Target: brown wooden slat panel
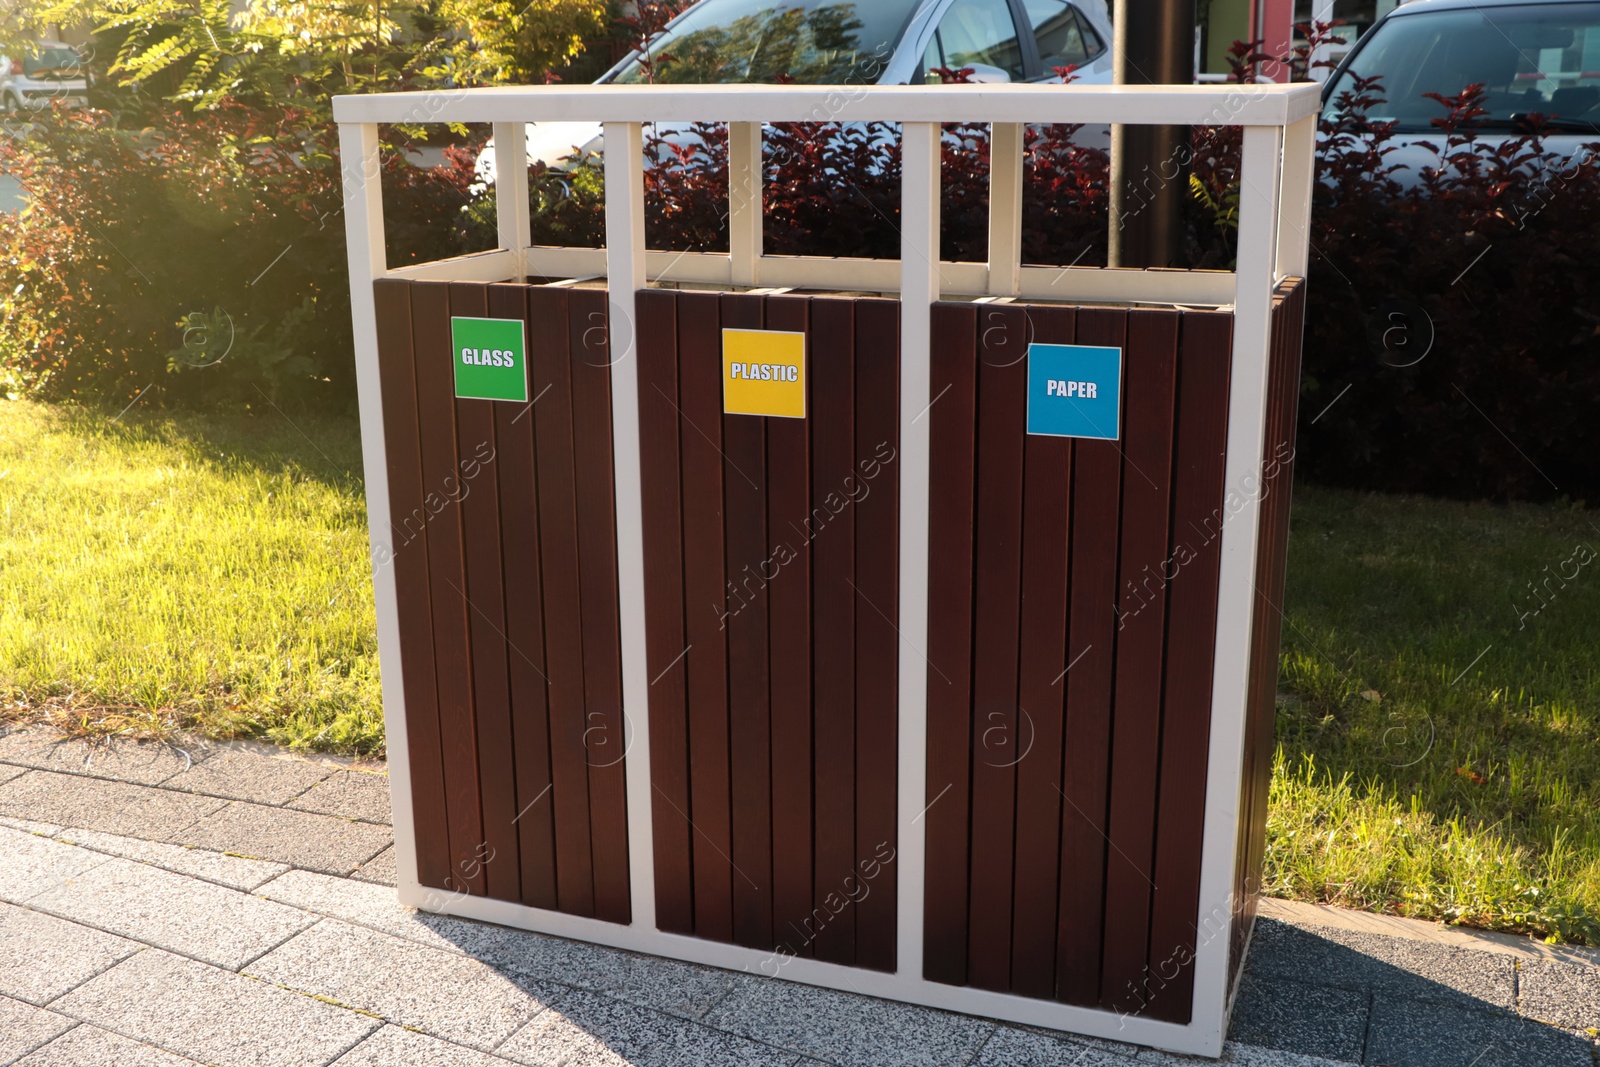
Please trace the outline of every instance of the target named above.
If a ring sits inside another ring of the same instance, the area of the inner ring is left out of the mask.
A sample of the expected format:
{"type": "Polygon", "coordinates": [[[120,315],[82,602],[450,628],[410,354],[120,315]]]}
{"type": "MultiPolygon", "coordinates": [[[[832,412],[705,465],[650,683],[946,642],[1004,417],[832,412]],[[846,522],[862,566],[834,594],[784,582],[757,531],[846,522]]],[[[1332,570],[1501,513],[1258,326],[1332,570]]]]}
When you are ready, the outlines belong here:
{"type": "Polygon", "coordinates": [[[626,923],[631,916],[624,761],[627,731],[623,717],[612,443],[610,358],[607,295],[603,290],[574,289],[570,302],[573,439],[576,489],[583,655],[584,712],[583,747],[587,763],[595,911],[597,918],[626,923]]]}
{"type": "Polygon", "coordinates": [[[432,621],[450,851],[449,888],[481,896],[485,890],[482,863],[484,857],[471,682],[471,651],[469,643],[456,443],[449,282],[417,282],[412,291],[412,328],[417,368],[418,412],[424,493],[434,493],[444,506],[429,525],[428,547],[432,621]]]}
{"type": "MultiPolygon", "coordinates": [[[[1098,1002],[1102,941],[1111,708],[1116,631],[1115,619],[1121,468],[1120,442],[1083,440],[1075,443],[1074,470],[1069,661],[1075,664],[1068,673],[1063,783],[1062,864],[1063,876],[1057,938],[1057,999],[1090,1006],[1098,1002]]],[[[1127,312],[1089,307],[1077,313],[1078,344],[1124,346],[1127,312]]]]}
{"type": "Polygon", "coordinates": [[[649,700],[655,879],[658,928],[678,933],[694,932],[689,771],[683,567],[676,296],[668,291],[646,290],[637,295],[641,448],[645,565],[645,594],[647,663],[651,681],[649,700]]]}
{"type": "MultiPolygon", "coordinates": [[[[767,427],[767,523],[776,571],[767,590],[772,657],[770,667],[772,734],[773,923],[775,941],[801,957],[814,955],[809,924],[813,905],[812,808],[811,552],[804,521],[810,507],[810,419],[771,419],[767,427]]],[[[808,333],[810,300],[802,297],[774,296],[765,298],[765,320],[768,329],[808,333]]]]}
{"type": "MultiPolygon", "coordinates": [[[[1012,992],[1049,999],[1054,993],[1060,877],[1061,767],[1069,636],[1067,625],[1073,442],[1069,439],[1029,435],[1025,443],[1019,662],[1019,712],[1015,851],[1016,877],[1012,939],[1012,992]]],[[[1069,345],[1075,341],[1075,311],[1069,308],[1028,308],[1034,342],[1069,345]]]]}
{"type": "Polygon", "coordinates": [[[967,967],[970,771],[972,726],[971,689],[973,514],[976,427],[977,307],[971,304],[935,304],[932,310],[931,393],[930,457],[927,810],[924,816],[927,872],[924,909],[924,976],[931,981],[965,984],[967,967]]]}
{"type": "Polygon", "coordinates": [[[596,914],[590,831],[590,801],[584,739],[585,728],[584,655],[580,600],[578,524],[573,441],[573,378],[569,346],[570,290],[534,287],[528,292],[528,339],[535,405],[535,450],[539,488],[541,570],[544,580],[546,631],[546,672],[548,683],[558,899],[561,911],[588,916],[596,914]]]}
{"type": "MultiPolygon", "coordinates": [[[[1156,983],[1147,996],[1146,1014],[1167,1021],[1188,1022],[1193,998],[1193,956],[1198,941],[1197,920],[1209,733],[1224,490],[1232,316],[1224,312],[1185,312],[1181,322],[1174,460],[1173,559],[1178,569],[1168,593],[1169,620],[1163,700],[1163,726],[1149,966],[1156,983]]],[[[1225,908],[1209,919],[1208,930],[1220,930],[1226,918],[1225,901],[1205,904],[1225,908]]]]}
{"type": "Polygon", "coordinates": [[[1010,988],[1014,858],[1015,769],[1018,732],[1017,698],[1024,447],[1025,442],[1028,320],[1023,308],[991,306],[980,310],[977,454],[975,579],[976,595],[973,685],[972,833],[970,871],[972,897],[968,930],[968,985],[1003,992],[1010,988]]]}
{"type": "Polygon", "coordinates": [[[813,469],[811,510],[806,520],[813,561],[813,630],[815,793],[815,898],[818,918],[812,923],[817,959],[850,964],[855,958],[856,909],[842,903],[855,870],[855,746],[855,516],[843,493],[854,468],[855,415],[854,300],[817,299],[812,308],[811,424],[813,469]]]}
{"type": "MultiPolygon", "coordinates": [[[[733,851],[733,922],[735,943],[750,947],[773,946],[772,898],[771,747],[770,688],[768,662],[768,577],[762,570],[768,557],[766,463],[766,417],[724,414],[724,517],[727,551],[726,574],[730,588],[727,624],[733,851]]],[[[721,298],[721,320],[723,328],[762,329],[762,299],[758,296],[724,294],[721,298]]]]}
{"type": "MultiPolygon", "coordinates": [[[[534,455],[535,413],[531,405],[496,404],[495,425],[506,600],[506,620],[516,812],[513,820],[517,834],[522,903],[537,907],[556,909],[555,844],[550,764],[548,711],[544,659],[543,583],[540,571],[538,489],[534,455]]],[[[489,313],[492,317],[526,319],[527,290],[519,285],[497,284],[489,286],[489,313]]]]}
{"type": "Polygon", "coordinates": [[[376,562],[394,567],[407,730],[407,756],[410,772],[419,883],[442,890],[451,871],[434,660],[427,550],[427,527],[432,509],[425,497],[419,434],[409,282],[381,279],[375,283],[377,333],[390,504],[390,530],[394,555],[376,562]]]}
{"type": "Polygon", "coordinates": [[[1123,1011],[1136,1011],[1146,979],[1160,749],[1161,689],[1166,612],[1172,455],[1179,312],[1163,310],[1135,310],[1129,314],[1124,362],[1124,468],[1110,813],[1102,989],[1102,1002],[1123,1011]]]}
{"type": "MultiPolygon", "coordinates": [[[[482,852],[485,894],[500,900],[521,901],[520,864],[515,820],[518,812],[513,749],[504,582],[500,542],[501,520],[495,438],[495,401],[462,399],[456,400],[457,448],[466,582],[464,587],[472,668],[472,686],[483,837],[482,852]]],[[[480,318],[488,316],[488,286],[481,283],[451,283],[451,314],[480,318]]]]}
{"type": "Polygon", "coordinates": [[[685,593],[687,611],[690,766],[693,836],[695,934],[712,940],[731,941],[733,934],[728,700],[726,631],[723,621],[728,602],[723,534],[723,491],[721,349],[719,299],[716,294],[682,293],[677,296],[681,424],[685,593]]]}
{"type": "Polygon", "coordinates": [[[857,913],[855,965],[892,972],[896,965],[896,864],[889,862],[897,847],[898,601],[898,464],[884,462],[899,450],[899,302],[864,298],[856,303],[855,468],[842,488],[856,515],[856,786],[857,806],[854,880],[849,884],[857,913]]]}

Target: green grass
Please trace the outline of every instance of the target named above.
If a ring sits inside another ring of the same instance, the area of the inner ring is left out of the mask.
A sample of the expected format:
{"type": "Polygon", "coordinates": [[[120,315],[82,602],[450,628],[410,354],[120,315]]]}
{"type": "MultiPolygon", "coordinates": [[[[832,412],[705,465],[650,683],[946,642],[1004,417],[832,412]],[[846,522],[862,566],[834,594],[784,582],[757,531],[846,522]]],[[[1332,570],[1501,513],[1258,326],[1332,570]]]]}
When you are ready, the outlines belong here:
{"type": "MultiPolygon", "coordinates": [[[[1297,487],[1265,889],[1275,895],[1600,943],[1600,557],[1587,563],[1562,587],[1556,576],[1579,544],[1600,548],[1593,512],[1363,495],[1297,487]],[[1529,583],[1548,580],[1555,597],[1535,616],[1529,583]]],[[[196,729],[216,736],[259,736],[322,750],[381,752],[382,730],[357,436],[353,420],[267,413],[245,417],[107,415],[24,403],[0,403],[0,693],[12,718],[45,718],[84,732],[196,729]]]]}
{"type": "Polygon", "coordinates": [[[1296,488],[1277,726],[1279,742],[1269,819],[1266,889],[1276,895],[1600,944],[1600,535],[1593,512],[1562,508],[1507,507],[1296,488]],[[1547,590],[1543,610],[1532,594],[1530,581],[1547,590]]]}
{"type": "Polygon", "coordinates": [[[334,751],[377,752],[383,743],[358,434],[353,420],[282,414],[158,417],[133,409],[120,419],[77,409],[0,401],[0,699],[11,718],[43,718],[84,732],[198,730],[220,737],[253,736],[334,751]]]}

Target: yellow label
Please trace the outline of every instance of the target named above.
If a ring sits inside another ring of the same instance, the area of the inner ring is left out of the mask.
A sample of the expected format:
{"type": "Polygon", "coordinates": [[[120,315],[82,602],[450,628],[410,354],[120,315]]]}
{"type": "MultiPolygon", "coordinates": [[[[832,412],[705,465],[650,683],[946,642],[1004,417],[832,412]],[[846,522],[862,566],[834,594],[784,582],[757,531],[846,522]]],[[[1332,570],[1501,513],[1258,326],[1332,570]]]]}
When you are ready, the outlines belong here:
{"type": "Polygon", "coordinates": [[[792,332],[723,329],[724,413],[793,418],[806,418],[805,334],[792,332]]]}

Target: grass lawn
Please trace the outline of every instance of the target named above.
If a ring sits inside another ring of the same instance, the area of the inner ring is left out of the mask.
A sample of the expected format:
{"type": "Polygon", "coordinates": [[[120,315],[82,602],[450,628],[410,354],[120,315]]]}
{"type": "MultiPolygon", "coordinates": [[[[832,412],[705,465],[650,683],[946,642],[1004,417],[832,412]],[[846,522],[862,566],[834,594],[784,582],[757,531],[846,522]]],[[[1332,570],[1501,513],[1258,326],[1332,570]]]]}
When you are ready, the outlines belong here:
{"type": "Polygon", "coordinates": [[[45,718],[73,730],[159,732],[184,727],[223,737],[252,736],[347,753],[381,750],[382,726],[358,433],[353,420],[280,415],[164,418],[133,409],[120,419],[73,409],[0,401],[0,703],[9,717],[45,718]]]}
{"type": "Polygon", "coordinates": [[[1297,488],[1291,540],[1278,721],[1279,748],[1269,821],[1266,887],[1274,895],[1600,943],[1600,530],[1595,512],[1535,507],[1500,507],[1297,488]]]}
{"type": "MultiPolygon", "coordinates": [[[[1581,510],[1465,504],[1356,494],[1302,486],[1296,492],[1266,884],[1270,894],[1600,943],[1600,557],[1600,518],[1581,510]]],[[[352,421],[271,414],[246,418],[108,416],[23,403],[0,403],[0,701],[11,718],[46,717],[76,730],[157,732],[179,727],[340,751],[380,752],[382,732],[357,433],[352,421]]]]}

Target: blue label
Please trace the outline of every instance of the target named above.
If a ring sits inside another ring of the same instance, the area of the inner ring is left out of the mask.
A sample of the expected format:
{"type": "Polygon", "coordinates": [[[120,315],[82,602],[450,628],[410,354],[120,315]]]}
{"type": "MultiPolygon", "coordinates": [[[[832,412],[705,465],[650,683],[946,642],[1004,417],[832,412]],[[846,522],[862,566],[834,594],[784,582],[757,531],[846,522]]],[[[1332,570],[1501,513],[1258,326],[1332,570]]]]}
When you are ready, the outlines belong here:
{"type": "Polygon", "coordinates": [[[1120,438],[1121,348],[1037,343],[1030,345],[1028,359],[1028,434],[1115,440],[1120,438]]]}

